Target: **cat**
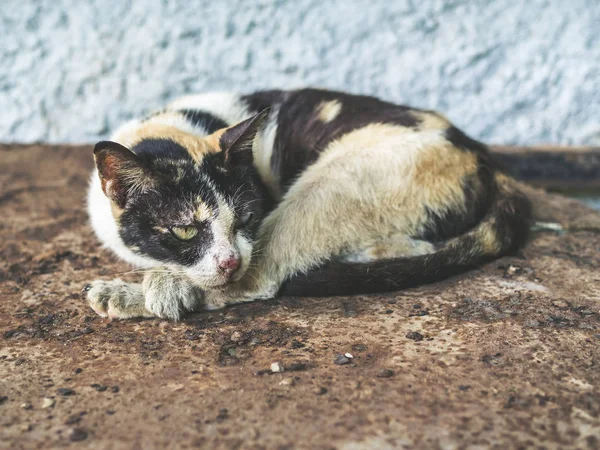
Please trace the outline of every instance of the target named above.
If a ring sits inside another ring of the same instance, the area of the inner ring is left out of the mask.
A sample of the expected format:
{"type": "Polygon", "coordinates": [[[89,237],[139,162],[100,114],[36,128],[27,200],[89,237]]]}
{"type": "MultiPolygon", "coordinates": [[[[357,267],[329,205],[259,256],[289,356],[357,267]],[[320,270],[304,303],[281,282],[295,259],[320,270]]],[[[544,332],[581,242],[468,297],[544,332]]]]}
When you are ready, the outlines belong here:
{"type": "Polygon", "coordinates": [[[90,305],[99,315],[114,318],[159,317],[177,320],[190,311],[222,308],[226,305],[284,295],[299,296],[329,296],[388,292],[443,279],[519,249],[526,241],[531,223],[531,206],[514,181],[499,170],[486,146],[468,137],[438,112],[396,105],[371,97],[317,89],[259,91],[251,94],[211,93],[183,97],[143,120],[130,121],[117,130],[110,141],[99,142],[94,149],[95,165],[88,196],[88,211],[94,231],[106,247],[144,272],[143,283],[96,280],[84,288],[90,305]]]}

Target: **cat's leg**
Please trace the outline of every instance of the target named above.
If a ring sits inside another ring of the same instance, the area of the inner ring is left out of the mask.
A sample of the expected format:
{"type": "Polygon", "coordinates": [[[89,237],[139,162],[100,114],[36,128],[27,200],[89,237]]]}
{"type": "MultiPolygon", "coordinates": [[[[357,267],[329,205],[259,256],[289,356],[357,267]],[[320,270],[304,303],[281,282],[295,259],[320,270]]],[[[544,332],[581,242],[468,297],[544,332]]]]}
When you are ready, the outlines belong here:
{"type": "Polygon", "coordinates": [[[185,313],[194,311],[199,308],[203,297],[203,291],[191,283],[187,277],[173,273],[168,270],[163,270],[159,271],[152,271],[145,274],[142,285],[145,298],[145,308],[156,316],[173,320],[180,320],[185,313]]]}
{"type": "Polygon", "coordinates": [[[202,298],[202,291],[195,287],[187,279],[165,270],[152,271],[145,274],[143,283],[130,283],[117,279],[108,281],[97,280],[88,285],[84,289],[91,307],[99,315],[116,319],[124,319],[138,317],[157,317],[178,320],[187,312],[197,309],[202,298]]]}
{"type": "Polygon", "coordinates": [[[434,245],[427,241],[412,238],[403,234],[398,234],[385,238],[376,240],[368,243],[358,249],[347,251],[340,255],[341,259],[347,262],[354,263],[366,263],[384,259],[390,259],[423,255],[433,253],[437,250],[434,245]]]}

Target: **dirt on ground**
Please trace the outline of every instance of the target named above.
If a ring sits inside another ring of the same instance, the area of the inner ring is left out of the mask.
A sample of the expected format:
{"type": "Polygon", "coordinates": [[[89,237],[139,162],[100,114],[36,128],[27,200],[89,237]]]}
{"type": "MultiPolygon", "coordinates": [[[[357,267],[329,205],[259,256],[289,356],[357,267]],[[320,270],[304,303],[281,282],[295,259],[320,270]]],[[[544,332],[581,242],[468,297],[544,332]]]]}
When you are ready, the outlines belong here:
{"type": "Polygon", "coordinates": [[[232,307],[221,311],[195,314],[178,323],[159,320],[108,321],[94,314],[79,293],[83,285],[96,278],[135,278],[126,266],[101,247],[87,223],[84,200],[92,160],[90,146],[0,146],[0,447],[9,449],[66,447],[104,449],[200,448],[217,449],[594,449],[600,448],[600,215],[573,200],[529,190],[540,220],[562,223],[564,232],[538,231],[521,254],[505,258],[448,281],[392,294],[322,299],[286,298],[232,307]]]}

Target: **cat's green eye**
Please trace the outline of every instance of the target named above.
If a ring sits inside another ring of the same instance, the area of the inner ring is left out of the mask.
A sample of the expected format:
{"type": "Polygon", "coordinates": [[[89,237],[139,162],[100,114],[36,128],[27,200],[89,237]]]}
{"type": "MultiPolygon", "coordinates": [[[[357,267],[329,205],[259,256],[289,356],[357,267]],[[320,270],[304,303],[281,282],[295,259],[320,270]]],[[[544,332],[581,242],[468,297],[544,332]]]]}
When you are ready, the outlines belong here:
{"type": "Polygon", "coordinates": [[[182,227],[171,227],[170,230],[173,235],[179,240],[186,241],[191,239],[195,237],[198,233],[198,229],[193,226],[184,226],[182,227]]]}

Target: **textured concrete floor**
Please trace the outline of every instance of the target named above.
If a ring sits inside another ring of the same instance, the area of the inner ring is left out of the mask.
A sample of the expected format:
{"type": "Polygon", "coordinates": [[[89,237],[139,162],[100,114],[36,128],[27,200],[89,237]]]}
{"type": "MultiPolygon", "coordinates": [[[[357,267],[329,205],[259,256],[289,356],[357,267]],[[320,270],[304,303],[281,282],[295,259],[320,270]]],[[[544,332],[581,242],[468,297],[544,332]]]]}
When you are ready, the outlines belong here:
{"type": "Polygon", "coordinates": [[[463,276],[441,283],[390,295],[321,299],[282,299],[194,315],[178,324],[157,320],[109,322],[94,315],[80,297],[81,285],[97,277],[109,278],[129,269],[100,248],[86,223],[82,202],[91,159],[89,147],[0,146],[0,448],[108,448],[307,449],[596,449],[600,444],[600,215],[571,200],[531,192],[541,220],[558,220],[570,229],[565,234],[538,233],[520,256],[504,258],[463,276]],[[348,365],[334,365],[336,355],[348,352],[355,356],[348,365]],[[270,364],[277,361],[287,368],[284,373],[270,374],[270,364]]]}

